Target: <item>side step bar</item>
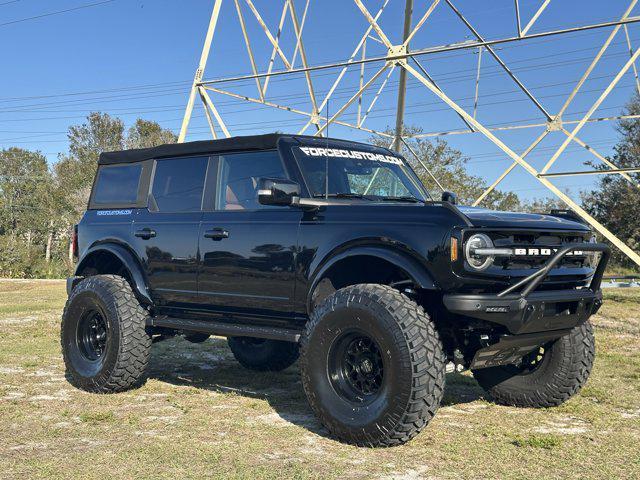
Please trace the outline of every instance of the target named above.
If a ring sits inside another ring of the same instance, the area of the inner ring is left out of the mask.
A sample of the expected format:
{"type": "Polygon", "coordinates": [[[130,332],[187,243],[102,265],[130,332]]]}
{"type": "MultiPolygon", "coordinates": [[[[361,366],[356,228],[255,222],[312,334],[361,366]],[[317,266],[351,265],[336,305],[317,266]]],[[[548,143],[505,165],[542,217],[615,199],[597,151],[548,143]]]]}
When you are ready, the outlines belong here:
{"type": "Polygon", "coordinates": [[[267,339],[285,341],[299,343],[302,331],[298,330],[273,327],[249,325],[208,320],[197,320],[163,316],[152,317],[147,320],[147,326],[160,327],[202,333],[219,336],[238,336],[262,338],[267,339]]]}

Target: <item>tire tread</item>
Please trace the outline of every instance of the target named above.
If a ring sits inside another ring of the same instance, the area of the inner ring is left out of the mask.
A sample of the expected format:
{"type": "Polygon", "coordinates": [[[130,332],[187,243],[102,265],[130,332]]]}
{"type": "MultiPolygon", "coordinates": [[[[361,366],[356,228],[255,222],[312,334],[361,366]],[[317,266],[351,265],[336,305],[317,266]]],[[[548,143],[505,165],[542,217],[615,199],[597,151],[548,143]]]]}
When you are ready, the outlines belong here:
{"type": "Polygon", "coordinates": [[[325,299],[313,312],[305,330],[301,344],[301,362],[302,382],[312,407],[322,422],[331,430],[332,419],[325,417],[320,409],[314,407],[315,400],[309,376],[305,374],[305,352],[309,338],[315,328],[322,328],[321,323],[323,316],[338,305],[354,303],[367,306],[382,313],[383,309],[394,318],[396,325],[391,332],[399,344],[405,343],[408,350],[413,376],[407,403],[401,416],[395,419],[395,425],[391,430],[379,425],[379,435],[363,439],[360,431],[349,434],[339,434],[332,432],[340,441],[361,446],[376,447],[389,447],[404,444],[416,436],[431,420],[440,404],[444,392],[446,359],[438,333],[432,320],[422,307],[400,292],[386,285],[374,284],[358,284],[341,289],[325,299]]]}
{"type": "MultiPolygon", "coordinates": [[[[74,289],[68,299],[63,312],[61,329],[63,332],[69,308],[75,297],[83,292],[91,291],[99,295],[106,304],[109,311],[115,313],[119,328],[118,350],[115,365],[106,376],[99,374],[89,384],[81,381],[67,369],[71,383],[78,387],[93,393],[112,393],[125,391],[142,385],[146,380],[145,374],[149,360],[152,340],[146,329],[146,323],[147,313],[140,304],[127,281],[123,277],[115,275],[95,275],[82,280],[74,289]]],[[[61,338],[63,355],[65,364],[69,365],[63,338],[61,338]]]]}

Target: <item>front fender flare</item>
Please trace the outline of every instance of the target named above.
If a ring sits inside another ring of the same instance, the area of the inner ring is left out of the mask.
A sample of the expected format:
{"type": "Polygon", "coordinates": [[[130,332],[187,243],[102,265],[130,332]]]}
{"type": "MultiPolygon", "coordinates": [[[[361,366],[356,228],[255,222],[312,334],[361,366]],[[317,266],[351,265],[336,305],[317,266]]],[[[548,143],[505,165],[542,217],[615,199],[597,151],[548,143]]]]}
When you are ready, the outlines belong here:
{"type": "Polygon", "coordinates": [[[80,273],[86,265],[89,258],[94,254],[101,252],[105,252],[113,255],[123,264],[129,275],[135,293],[139,300],[146,304],[152,305],[153,301],[149,292],[145,276],[140,262],[133,253],[123,246],[115,243],[101,243],[90,247],[84,254],[75,271],[76,275],[80,273]]]}
{"type": "Polygon", "coordinates": [[[312,276],[312,280],[311,285],[307,294],[307,311],[309,311],[312,304],[312,296],[315,289],[326,272],[337,263],[347,258],[355,256],[373,256],[384,260],[392,264],[405,271],[409,277],[413,280],[420,289],[429,290],[438,290],[437,286],[427,269],[416,260],[409,255],[390,248],[370,246],[359,246],[350,248],[334,255],[323,261],[312,276]]]}

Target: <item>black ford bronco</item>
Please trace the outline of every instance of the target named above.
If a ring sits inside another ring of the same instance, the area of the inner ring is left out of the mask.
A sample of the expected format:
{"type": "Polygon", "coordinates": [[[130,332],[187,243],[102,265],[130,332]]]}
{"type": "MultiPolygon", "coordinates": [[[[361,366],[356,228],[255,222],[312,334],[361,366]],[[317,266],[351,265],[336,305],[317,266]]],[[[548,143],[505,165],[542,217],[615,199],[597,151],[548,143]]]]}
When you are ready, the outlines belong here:
{"type": "Polygon", "coordinates": [[[62,350],[71,383],[90,392],[119,392],[143,383],[152,342],[177,335],[198,343],[212,335],[225,336],[236,359],[246,368],[261,371],[286,369],[299,358],[302,381],[309,403],[326,428],[342,441],[369,446],[391,446],[409,441],[431,420],[442,399],[446,372],[468,370],[498,403],[527,407],[547,407],[562,404],[586,383],[594,358],[594,335],[588,318],[602,305],[601,280],[610,253],[607,246],[593,242],[592,232],[564,210],[548,215],[499,212],[456,206],[453,195],[434,201],[404,159],[388,149],[347,141],[303,136],[271,134],[102,153],[87,209],[74,237],[78,261],[76,275],[68,279],[68,299],[62,319],[62,350]]]}

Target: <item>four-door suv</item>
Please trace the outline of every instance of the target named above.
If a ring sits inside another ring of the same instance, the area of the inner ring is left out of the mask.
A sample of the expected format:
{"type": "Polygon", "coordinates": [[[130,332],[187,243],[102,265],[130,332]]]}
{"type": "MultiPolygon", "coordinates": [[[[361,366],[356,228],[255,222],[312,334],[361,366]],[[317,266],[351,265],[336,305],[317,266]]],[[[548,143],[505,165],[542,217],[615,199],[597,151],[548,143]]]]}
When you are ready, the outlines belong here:
{"type": "Polygon", "coordinates": [[[360,445],[387,446],[408,442],[431,420],[443,396],[446,371],[468,369],[498,403],[532,407],[556,406],[574,395],[587,380],[594,360],[594,336],[588,319],[602,304],[600,281],[610,253],[606,246],[592,242],[592,232],[564,210],[548,215],[499,212],[455,206],[453,197],[434,202],[403,157],[387,149],[348,141],[302,136],[273,134],[171,145],[101,154],[87,211],[78,226],[75,246],[79,258],[75,276],[68,280],[68,299],[62,319],[62,350],[71,383],[90,392],[117,392],[142,384],[152,342],[179,334],[196,343],[213,335],[226,336],[234,356],[245,367],[260,371],[285,369],[299,359],[302,380],[310,405],[327,429],[340,440],[360,445]]]}

